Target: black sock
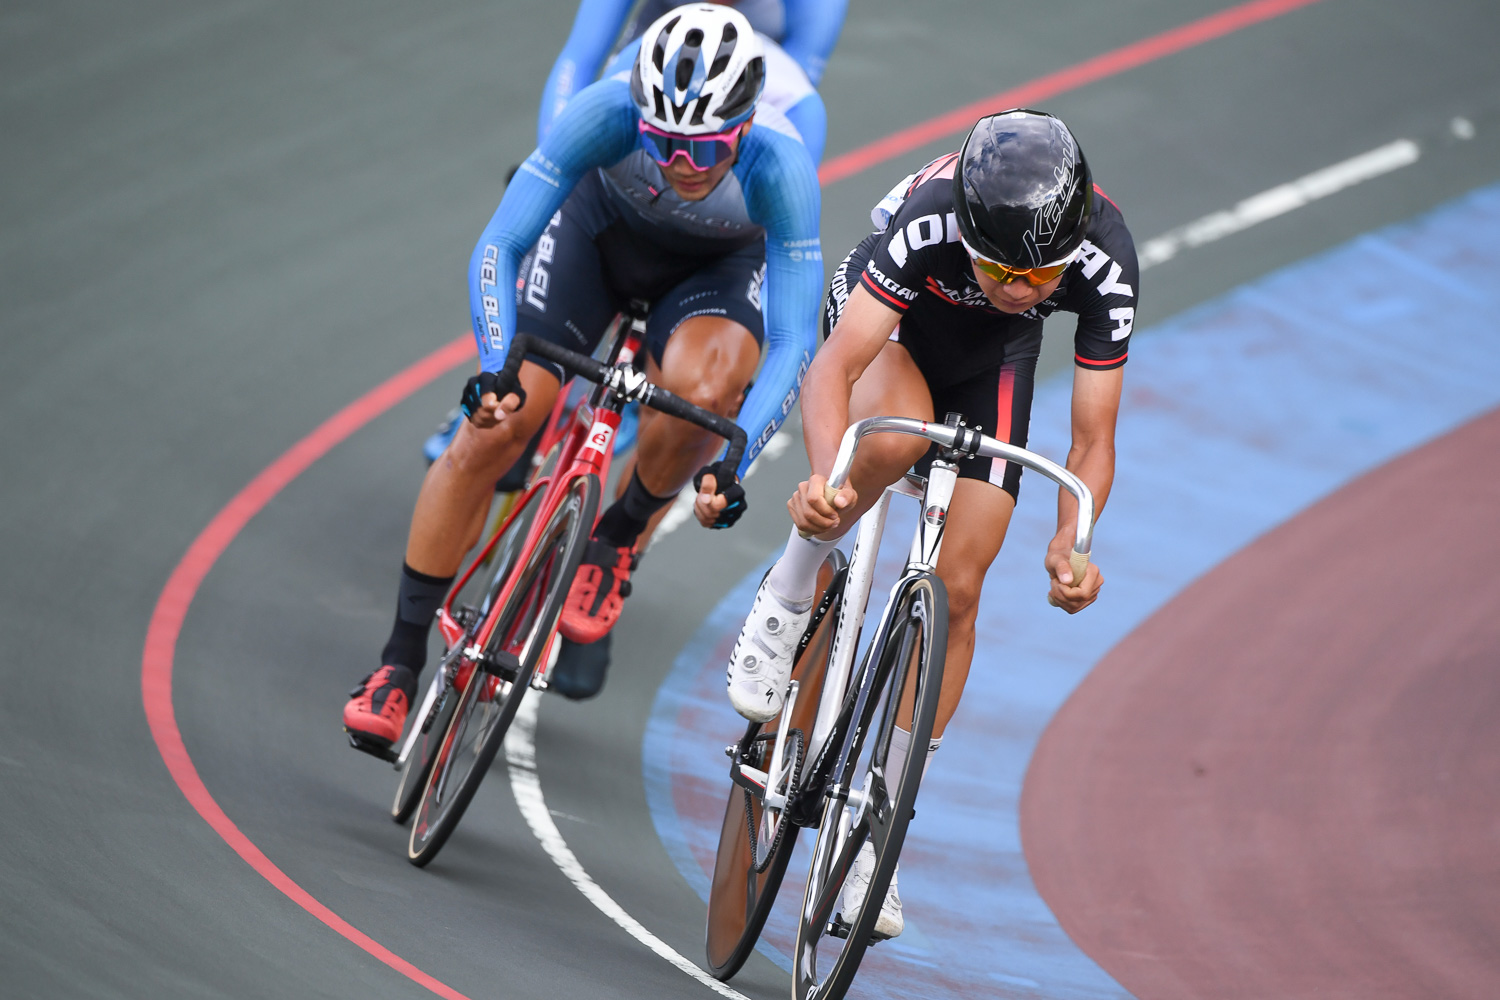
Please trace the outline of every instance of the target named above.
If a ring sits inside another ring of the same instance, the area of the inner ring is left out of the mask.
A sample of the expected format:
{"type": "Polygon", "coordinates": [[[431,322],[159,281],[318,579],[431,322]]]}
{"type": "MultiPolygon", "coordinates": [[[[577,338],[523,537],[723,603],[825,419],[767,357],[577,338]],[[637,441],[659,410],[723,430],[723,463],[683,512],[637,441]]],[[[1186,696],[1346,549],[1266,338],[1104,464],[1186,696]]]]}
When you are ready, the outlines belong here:
{"type": "Polygon", "coordinates": [[[642,484],[638,472],[634,472],[623,495],[602,516],[594,532],[594,537],[618,548],[632,545],[655,513],[675,500],[675,495],[664,497],[653,496],[642,484]]]}
{"type": "Polygon", "coordinates": [[[428,636],[436,611],[441,606],[454,577],[440,578],[420,573],[403,563],[397,610],[389,639],[381,655],[382,664],[403,666],[410,670],[414,680],[419,675],[426,662],[428,636]]]}

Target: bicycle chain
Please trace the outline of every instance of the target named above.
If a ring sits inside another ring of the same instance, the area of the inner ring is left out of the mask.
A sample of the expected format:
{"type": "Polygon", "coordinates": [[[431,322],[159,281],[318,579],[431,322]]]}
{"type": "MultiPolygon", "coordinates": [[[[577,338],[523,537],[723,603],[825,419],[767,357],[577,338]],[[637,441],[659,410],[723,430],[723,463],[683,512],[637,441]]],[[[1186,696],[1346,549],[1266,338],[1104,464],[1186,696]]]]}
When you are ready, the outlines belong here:
{"type": "MultiPolygon", "coordinates": [[[[770,845],[762,861],[757,862],[757,832],[753,806],[754,799],[749,790],[743,790],[751,859],[752,874],[759,875],[766,871],[779,850],[787,822],[785,806],[770,845]]],[[[795,750],[791,757],[791,770],[786,786],[788,800],[795,790],[800,779],[805,749],[804,737],[800,729],[791,729],[787,735],[788,750],[795,740],[795,750]]],[[[767,790],[771,787],[773,776],[767,775],[767,790]]]]}

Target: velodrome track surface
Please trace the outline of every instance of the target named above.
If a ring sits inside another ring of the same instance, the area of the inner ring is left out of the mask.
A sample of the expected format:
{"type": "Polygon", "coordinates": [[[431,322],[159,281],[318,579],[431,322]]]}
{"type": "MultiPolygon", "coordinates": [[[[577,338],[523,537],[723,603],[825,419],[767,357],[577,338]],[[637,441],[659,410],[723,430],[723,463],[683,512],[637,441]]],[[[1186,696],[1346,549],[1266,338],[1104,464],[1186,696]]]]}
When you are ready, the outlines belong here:
{"type": "MultiPolygon", "coordinates": [[[[346,403],[464,330],[463,264],[508,165],[528,150],[539,83],[566,30],[567,11],[517,5],[243,4],[10,4],[0,15],[0,165],[0,319],[8,363],[0,369],[5,653],[0,766],[7,848],[0,866],[0,979],[14,996],[421,996],[427,991],[321,924],[243,863],[196,813],[166,769],[141,710],[141,650],[160,591],[188,545],[248,480],[346,403]]],[[[287,486],[224,549],[183,618],[170,691],[185,750],[225,815],[291,880],[372,939],[464,996],[710,995],[602,916],[547,860],[497,771],[440,861],[423,873],[401,861],[402,833],[383,818],[391,772],[341,746],[337,708],[379,644],[419,467],[415,449],[460,382],[449,375],[364,426],[287,486]]],[[[1490,4],[1322,1],[1046,100],[1080,135],[1098,176],[1142,240],[1399,137],[1421,143],[1419,161],[1148,271],[1134,366],[1149,363],[1156,324],[1269,271],[1447,202],[1500,177],[1500,70],[1491,58],[1500,20],[1490,4]],[[1455,115],[1473,123],[1472,139],[1453,138],[1455,115]]],[[[796,448],[758,473],[755,505],[741,528],[709,540],[684,528],[653,551],[621,631],[607,695],[583,706],[546,700],[538,729],[539,777],[555,822],[585,870],[666,946],[698,958],[703,905],[659,837],[642,777],[642,741],[663,680],[710,610],[785,537],[779,499],[803,471],[796,448]]],[[[857,1],[825,83],[834,156],[969,101],[1191,22],[1221,7],[1176,1],[1022,8],[857,1]]],[[[868,204],[949,137],[831,185],[825,197],[825,248],[831,264],[864,230],[868,204]]],[[[1155,994],[1038,879],[1065,926],[1094,958],[1059,959],[1099,992],[1155,994]]],[[[1442,314],[1458,293],[1407,265],[1383,272],[1442,314]]],[[[749,997],[785,995],[785,973],[759,956],[733,984],[749,997]]],[[[1167,964],[1178,913],[1127,924],[1167,964]]],[[[1442,706],[1398,718],[1413,741],[1444,728],[1442,706]]],[[[985,993],[1061,994],[1020,974],[985,993]]],[[[1110,843],[1127,865],[1149,835],[1124,829],[1110,843]]],[[[1454,979],[1422,992],[1486,996],[1454,979]]],[[[1064,329],[1051,331],[1051,371],[1067,351],[1064,329]]],[[[1417,349],[1385,358],[1388,371],[1422,361],[1417,349]]],[[[1355,572],[1382,571],[1376,548],[1355,572]]],[[[1101,870],[1097,892],[1122,884],[1101,870]]]]}

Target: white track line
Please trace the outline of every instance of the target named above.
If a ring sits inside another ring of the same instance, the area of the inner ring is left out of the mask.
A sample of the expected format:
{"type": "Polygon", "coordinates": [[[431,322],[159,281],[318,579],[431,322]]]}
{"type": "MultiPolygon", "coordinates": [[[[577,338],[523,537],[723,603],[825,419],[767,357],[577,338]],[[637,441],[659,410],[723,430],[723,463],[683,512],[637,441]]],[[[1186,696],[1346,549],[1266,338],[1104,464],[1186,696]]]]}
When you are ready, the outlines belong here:
{"type": "MultiPolygon", "coordinates": [[[[646,929],[592,879],[568,846],[545,803],[536,768],[535,738],[540,699],[529,695],[521,705],[504,743],[513,795],[534,836],[557,867],[594,906],[646,947],[691,977],[730,1000],[749,1000],[745,995],[716,980],[646,929]]],[[[1142,270],[1171,259],[1183,250],[1212,242],[1357,184],[1416,162],[1421,153],[1417,143],[1402,139],[1244,200],[1230,210],[1217,212],[1144,243],[1138,251],[1142,270]]],[[[685,488],[656,532],[656,539],[667,535],[691,518],[694,490],[685,488]]],[[[775,459],[791,445],[787,435],[777,435],[767,444],[762,457],[775,459]]]]}
{"type": "Polygon", "coordinates": [[[1402,139],[1314,172],[1292,182],[1280,185],[1240,202],[1231,209],[1216,212],[1146,242],[1138,249],[1139,263],[1143,270],[1171,259],[1183,250],[1204,245],[1291,211],[1346,188],[1416,162],[1421,154],[1418,144],[1408,139],[1402,139]]]}
{"type": "Polygon", "coordinates": [[[627,912],[590,877],[562,837],[545,803],[536,769],[535,735],[540,701],[538,696],[529,694],[522,702],[505,740],[505,750],[514,797],[534,835],[553,862],[592,904],[634,938],[677,968],[729,1000],[750,1000],[744,995],[713,978],[658,938],[627,912]]]}

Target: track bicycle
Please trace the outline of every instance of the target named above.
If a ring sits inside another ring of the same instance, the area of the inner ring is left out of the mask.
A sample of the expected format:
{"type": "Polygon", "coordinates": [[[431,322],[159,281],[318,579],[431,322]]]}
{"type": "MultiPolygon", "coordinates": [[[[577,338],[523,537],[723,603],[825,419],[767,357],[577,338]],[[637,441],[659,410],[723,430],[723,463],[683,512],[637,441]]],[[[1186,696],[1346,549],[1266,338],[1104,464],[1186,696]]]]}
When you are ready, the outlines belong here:
{"type": "Polygon", "coordinates": [[[890,486],[860,521],[851,556],[834,549],[821,568],[810,621],[800,641],[782,713],[770,723],[751,723],[738,743],[727,746],[731,783],[710,889],[706,938],[708,969],[722,981],[734,976],[753,949],[772,907],[801,827],[817,828],[792,961],[795,1000],[842,1000],[869,945],[915,804],[940,693],[947,638],[947,595],[935,572],[959,461],[976,456],[1013,461],[1054,481],[1078,500],[1080,518],[1070,562],[1075,579],[1083,579],[1092,542],[1094,501],[1086,485],[1073,473],[1042,456],[986,436],[952,413],[944,424],[899,417],[874,417],[854,423],[844,435],[826,490],[829,500],[847,480],[860,440],[871,433],[899,433],[927,438],[940,448],[926,479],[910,474],[890,486]],[[855,663],[891,497],[898,495],[917,499],[920,512],[905,567],[892,587],[860,663],[855,663]],[[851,915],[839,911],[840,892],[858,854],[867,841],[874,846],[875,867],[862,903],[851,915]],[[900,782],[893,788],[886,780],[892,731],[898,724],[912,734],[900,782]]]}
{"type": "Polygon", "coordinates": [[[568,404],[567,386],[559,395],[531,479],[495,533],[459,577],[436,617],[446,649],[409,724],[399,752],[388,756],[401,772],[391,814],[398,823],[413,819],[407,858],[422,867],[435,857],[458,824],[496,754],[528,688],[546,690],[560,643],[558,628],[562,607],[600,512],[602,485],[607,477],[622,409],[630,400],[694,424],[729,441],[724,461],[738,465],[746,444],[745,433],[733,421],[696,406],[649,382],[635,364],[645,334],[645,304],[634,301],[627,311],[608,363],[520,334],[513,341],[504,369],[514,376],[528,352],[560,365],[570,374],[596,384],[587,398],[568,404]]]}

